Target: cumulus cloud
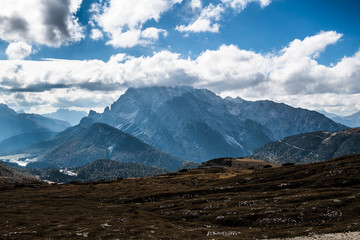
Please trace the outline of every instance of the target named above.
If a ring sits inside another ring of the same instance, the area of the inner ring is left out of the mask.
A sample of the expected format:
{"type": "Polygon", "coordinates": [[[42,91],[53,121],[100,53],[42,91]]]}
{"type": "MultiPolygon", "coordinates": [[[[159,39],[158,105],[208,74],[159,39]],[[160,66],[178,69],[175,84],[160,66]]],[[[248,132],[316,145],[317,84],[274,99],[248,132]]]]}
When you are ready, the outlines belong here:
{"type": "Polygon", "coordinates": [[[79,25],[78,20],[74,15],[80,7],[82,0],[65,0],[61,1],[55,0],[1,0],[0,17],[0,39],[8,42],[19,41],[26,41],[30,43],[42,44],[53,47],[57,47],[68,42],[75,42],[80,40],[84,37],[83,32],[83,28],[79,25]]]}
{"type": "Polygon", "coordinates": [[[32,46],[24,42],[14,42],[10,43],[6,50],[6,53],[9,59],[23,59],[29,56],[32,52],[32,46]]]}
{"type": "Polygon", "coordinates": [[[95,41],[99,40],[103,38],[103,36],[102,32],[98,29],[92,29],[90,35],[91,39],[95,40],[95,41]]]}
{"type": "Polygon", "coordinates": [[[107,3],[100,4],[102,3],[93,4],[91,11],[93,13],[92,18],[92,23],[102,29],[111,39],[106,43],[116,47],[123,47],[123,48],[149,44],[158,39],[161,33],[166,37],[166,31],[162,29],[158,29],[154,27],[143,29],[143,25],[150,20],[159,21],[163,13],[171,9],[175,4],[183,2],[180,0],[154,0],[150,1],[142,0],[125,0],[119,1],[115,0],[111,0],[107,3]]]}
{"type": "MultiPolygon", "coordinates": [[[[112,56],[108,61],[92,60],[82,61],[49,59],[45,61],[0,61],[0,90],[3,94],[0,98],[0,102],[17,101],[7,96],[12,94],[21,93],[31,102],[45,102],[33,108],[39,108],[60,102],[60,98],[68,97],[73,101],[86,95],[90,100],[92,95],[97,101],[104,100],[103,107],[116,100],[125,89],[131,86],[135,87],[159,85],[190,85],[201,88],[208,88],[223,96],[240,96],[246,99],[269,99],[290,104],[294,106],[316,109],[340,111],[345,113],[360,109],[358,100],[360,95],[360,50],[352,56],[345,57],[332,66],[325,66],[315,60],[326,47],[339,41],[343,35],[333,31],[319,33],[301,40],[296,39],[277,52],[267,53],[260,53],[241,49],[234,45],[222,45],[216,50],[206,50],[195,59],[184,58],[179,54],[169,51],[158,52],[151,56],[134,57],[121,53],[112,56]],[[38,99],[33,99],[29,93],[33,93],[38,99]],[[336,99],[337,106],[333,99],[336,99]],[[50,91],[51,96],[48,101],[50,91]]],[[[87,110],[84,104],[83,110],[87,110]]]]}
{"type": "Polygon", "coordinates": [[[221,18],[222,14],[223,14],[229,9],[231,9],[238,13],[245,9],[249,3],[254,2],[259,3],[261,7],[265,7],[271,3],[271,0],[221,0],[221,2],[215,5],[211,3],[203,8],[202,5],[201,0],[193,0],[189,3],[192,9],[201,9],[200,13],[196,15],[188,25],[178,25],[175,29],[180,32],[184,32],[187,34],[191,32],[197,33],[202,32],[211,32],[215,33],[219,32],[220,25],[218,22],[221,18]]]}

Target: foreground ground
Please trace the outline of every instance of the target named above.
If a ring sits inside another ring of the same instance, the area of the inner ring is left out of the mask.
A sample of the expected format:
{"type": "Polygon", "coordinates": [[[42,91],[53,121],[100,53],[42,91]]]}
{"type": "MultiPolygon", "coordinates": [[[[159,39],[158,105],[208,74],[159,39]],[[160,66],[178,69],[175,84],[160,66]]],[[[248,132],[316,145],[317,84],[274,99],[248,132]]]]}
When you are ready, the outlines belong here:
{"type": "Polygon", "coordinates": [[[60,185],[50,185],[38,183],[15,184],[4,183],[0,184],[0,239],[7,239],[119,239],[259,239],[292,237],[316,234],[352,232],[360,230],[360,154],[315,164],[281,167],[263,168],[247,170],[232,168],[208,168],[157,176],[148,178],[89,183],[60,185]]]}

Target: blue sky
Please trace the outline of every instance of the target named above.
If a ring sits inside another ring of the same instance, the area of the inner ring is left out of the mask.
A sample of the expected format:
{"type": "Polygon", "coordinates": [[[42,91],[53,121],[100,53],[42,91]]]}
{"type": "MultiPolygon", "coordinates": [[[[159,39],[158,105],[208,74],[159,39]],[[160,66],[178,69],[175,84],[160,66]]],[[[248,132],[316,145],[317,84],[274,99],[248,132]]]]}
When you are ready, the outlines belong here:
{"type": "Polygon", "coordinates": [[[249,100],[268,99],[289,104],[293,106],[325,111],[344,115],[360,111],[360,55],[359,51],[360,45],[360,2],[356,0],[222,0],[215,1],[199,0],[86,0],[26,0],[3,0],[0,12],[0,89],[1,93],[0,101],[14,108],[32,112],[50,112],[60,107],[81,110],[94,109],[100,111],[118,98],[130,86],[137,87],[159,85],[191,85],[198,88],[207,88],[222,96],[242,97],[249,100]]]}

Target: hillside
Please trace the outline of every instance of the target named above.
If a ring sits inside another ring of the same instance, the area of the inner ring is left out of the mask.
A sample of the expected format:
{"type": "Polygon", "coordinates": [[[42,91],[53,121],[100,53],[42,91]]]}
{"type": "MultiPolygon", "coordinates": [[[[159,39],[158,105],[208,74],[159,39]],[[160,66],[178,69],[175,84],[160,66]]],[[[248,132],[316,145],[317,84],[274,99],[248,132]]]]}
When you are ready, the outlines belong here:
{"type": "Polygon", "coordinates": [[[288,162],[295,163],[307,163],[323,161],[325,160],[343,155],[360,153],[360,128],[354,128],[333,132],[318,132],[302,134],[288,137],[278,141],[267,144],[253,151],[251,157],[258,159],[262,159],[273,163],[280,164],[288,162]]]}
{"type": "Polygon", "coordinates": [[[165,173],[165,170],[144,165],[135,163],[122,162],[106,159],[98,159],[84,166],[66,169],[46,168],[33,168],[40,165],[37,163],[30,163],[26,168],[18,167],[11,167],[21,173],[38,179],[44,181],[48,181],[58,183],[83,182],[105,180],[112,180],[122,178],[131,178],[148,177],[165,173]]]}
{"type": "Polygon", "coordinates": [[[191,87],[149,87],[145,88],[130,88],[115,102],[102,113],[90,111],[89,116],[93,121],[106,123],[138,138],[154,147],[192,161],[202,162],[209,159],[227,156],[233,157],[246,156],[254,149],[274,140],[290,135],[299,133],[326,130],[330,131],[342,129],[346,127],[336,123],[319,113],[302,109],[293,108],[289,106],[268,101],[250,102],[241,99],[223,98],[206,89],[195,89],[191,87]]]}
{"type": "Polygon", "coordinates": [[[208,168],[161,175],[149,178],[133,179],[76,184],[36,186],[36,188],[7,185],[8,191],[0,191],[0,214],[7,222],[0,230],[0,235],[4,239],[43,239],[56,238],[77,239],[82,238],[99,239],[259,239],[280,238],[329,233],[360,231],[359,201],[360,191],[360,155],[352,155],[319,163],[272,168],[266,168],[250,171],[244,170],[229,175],[229,169],[221,168],[208,168]]]}
{"type": "Polygon", "coordinates": [[[120,178],[148,177],[165,173],[163,169],[156,168],[134,163],[120,162],[115,161],[106,159],[101,159],[92,162],[88,164],[76,171],[77,175],[76,181],[87,181],[110,180],[120,178]]]}
{"type": "Polygon", "coordinates": [[[67,131],[60,134],[53,140],[43,144],[43,149],[48,149],[46,152],[38,157],[40,162],[46,162],[61,167],[70,167],[83,166],[97,159],[106,158],[122,162],[128,162],[137,163],[168,170],[175,170],[179,168],[184,160],[170,154],[158,150],[154,148],[134,137],[108,125],[100,123],[90,124],[86,122],[84,118],[82,125],[68,129],[67,131]]]}
{"type": "Polygon", "coordinates": [[[7,188],[7,185],[10,184],[36,184],[40,183],[39,181],[35,180],[32,176],[28,174],[24,174],[20,173],[9,167],[0,162],[0,189],[7,188]]]}

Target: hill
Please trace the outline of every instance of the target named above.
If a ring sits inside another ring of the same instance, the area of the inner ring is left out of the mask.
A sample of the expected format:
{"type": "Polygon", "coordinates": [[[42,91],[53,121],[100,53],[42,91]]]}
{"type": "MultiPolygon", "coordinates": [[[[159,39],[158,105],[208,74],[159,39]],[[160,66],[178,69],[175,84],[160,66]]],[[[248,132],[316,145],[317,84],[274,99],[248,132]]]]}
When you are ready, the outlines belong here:
{"type": "Polygon", "coordinates": [[[144,165],[135,163],[122,162],[106,159],[99,159],[84,165],[86,166],[65,169],[47,168],[32,168],[39,165],[36,163],[30,163],[26,168],[20,167],[11,167],[20,173],[44,181],[48,181],[58,183],[83,182],[105,180],[110,180],[122,178],[131,178],[148,177],[165,173],[165,170],[144,165]]]}
{"type": "Polygon", "coordinates": [[[94,121],[108,124],[136,137],[157,148],[184,158],[188,160],[200,162],[215,158],[226,156],[235,157],[248,155],[252,150],[273,140],[298,133],[325,130],[339,130],[346,127],[336,123],[319,113],[302,109],[296,109],[289,106],[268,101],[250,102],[241,99],[221,98],[211,91],[204,89],[197,89],[185,87],[162,87],[130,88],[115,102],[102,113],[90,112],[88,117],[94,121]]]}
{"type": "Polygon", "coordinates": [[[323,161],[325,160],[343,155],[360,153],[360,128],[354,128],[333,132],[318,132],[302,134],[288,137],[278,141],[267,144],[253,151],[251,157],[258,159],[262,159],[273,163],[280,164],[288,162],[295,163],[307,163],[323,161]]]}
{"type": "Polygon", "coordinates": [[[246,169],[250,170],[257,169],[265,168],[278,167],[278,165],[274,164],[261,160],[254,159],[248,158],[217,158],[219,159],[214,159],[201,163],[201,168],[214,167],[224,167],[230,169],[246,169]]]}
{"type": "Polygon", "coordinates": [[[130,135],[108,125],[101,123],[92,124],[84,119],[81,124],[66,131],[61,133],[54,139],[39,146],[40,149],[48,149],[38,157],[39,161],[49,163],[61,167],[70,167],[83,166],[97,159],[106,158],[122,162],[131,162],[164,169],[169,170],[175,170],[179,168],[184,160],[172,155],[156,149],[136,138],[130,135]]]}
{"type": "Polygon", "coordinates": [[[28,174],[24,174],[20,173],[9,167],[0,162],[0,189],[8,188],[7,187],[8,184],[18,184],[16,185],[23,184],[38,184],[42,182],[35,180],[32,176],[28,174]]]}
{"type": "Polygon", "coordinates": [[[77,176],[76,181],[91,181],[106,180],[110,180],[118,178],[127,178],[148,177],[165,173],[166,171],[162,169],[147,166],[135,163],[121,162],[105,159],[99,159],[88,164],[81,168],[76,172],[77,176]]]}
{"type": "Polygon", "coordinates": [[[360,155],[352,155],[319,163],[272,168],[263,168],[249,172],[245,170],[234,175],[228,173],[229,169],[221,168],[211,168],[191,170],[186,172],[171,173],[148,178],[136,179],[127,179],[76,184],[50,185],[21,187],[8,185],[8,191],[0,191],[0,215],[7,221],[0,229],[0,234],[3,238],[18,239],[43,239],[56,238],[77,239],[81,238],[98,239],[256,239],[282,238],[318,234],[360,231],[359,201],[360,191],[360,155]]]}

